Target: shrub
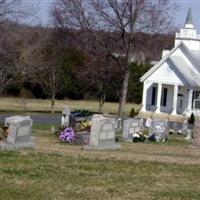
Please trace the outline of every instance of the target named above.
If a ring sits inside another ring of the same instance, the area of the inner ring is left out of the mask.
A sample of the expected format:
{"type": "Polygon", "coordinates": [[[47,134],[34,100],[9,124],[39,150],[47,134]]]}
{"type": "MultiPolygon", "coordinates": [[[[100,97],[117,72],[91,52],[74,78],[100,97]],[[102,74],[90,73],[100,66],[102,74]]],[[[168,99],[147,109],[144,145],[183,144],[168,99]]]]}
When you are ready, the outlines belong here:
{"type": "Polygon", "coordinates": [[[130,117],[135,117],[136,113],[135,109],[133,107],[130,112],[130,117]]]}
{"type": "Polygon", "coordinates": [[[191,113],[190,118],[188,120],[188,124],[194,124],[195,122],[195,118],[193,113],[191,113]]]}
{"type": "Polygon", "coordinates": [[[34,97],[32,91],[28,89],[24,88],[23,88],[20,90],[19,97],[28,98],[33,98],[34,97]]]}

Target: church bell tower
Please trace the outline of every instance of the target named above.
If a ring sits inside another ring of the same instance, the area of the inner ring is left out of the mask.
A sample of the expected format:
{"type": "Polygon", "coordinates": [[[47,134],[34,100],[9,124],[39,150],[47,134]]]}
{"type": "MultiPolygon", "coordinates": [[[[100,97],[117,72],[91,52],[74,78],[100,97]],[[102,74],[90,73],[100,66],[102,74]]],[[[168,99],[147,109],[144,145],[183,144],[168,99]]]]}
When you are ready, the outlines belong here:
{"type": "Polygon", "coordinates": [[[183,28],[181,28],[179,33],[176,33],[175,41],[175,45],[176,45],[181,41],[191,50],[200,50],[200,35],[197,34],[197,30],[194,27],[193,21],[191,8],[189,8],[186,20],[183,28]]]}

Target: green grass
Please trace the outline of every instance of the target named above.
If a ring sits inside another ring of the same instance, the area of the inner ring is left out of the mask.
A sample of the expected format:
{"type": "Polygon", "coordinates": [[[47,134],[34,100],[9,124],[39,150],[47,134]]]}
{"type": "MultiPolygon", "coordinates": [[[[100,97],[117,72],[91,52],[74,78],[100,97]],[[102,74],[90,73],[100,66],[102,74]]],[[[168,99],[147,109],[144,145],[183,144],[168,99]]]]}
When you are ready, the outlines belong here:
{"type": "Polygon", "coordinates": [[[121,149],[114,151],[84,151],[82,147],[77,145],[61,144],[56,136],[49,131],[50,127],[37,124],[34,128],[34,133],[36,144],[36,150],[6,151],[0,151],[0,199],[7,200],[15,199],[16,200],[35,200],[46,199],[53,200],[57,199],[82,200],[94,199],[119,200],[131,199],[150,200],[200,200],[200,154],[199,150],[193,150],[188,147],[189,143],[180,136],[170,136],[169,143],[149,143],[145,144],[141,143],[121,143],[121,149]]]}
{"type": "Polygon", "coordinates": [[[16,152],[0,152],[0,191],[1,199],[17,199],[21,200],[30,199],[102,199],[156,199],[166,199],[183,200],[200,199],[200,188],[199,184],[200,178],[200,166],[196,165],[165,164],[157,162],[148,162],[144,161],[136,162],[134,160],[120,161],[108,159],[107,160],[93,159],[81,157],[73,157],[52,153],[42,153],[30,151],[26,153],[16,152]]]}
{"type": "MultiPolygon", "coordinates": [[[[50,104],[51,106],[50,100],[34,99],[25,99],[25,102],[23,98],[5,97],[0,97],[0,112],[5,113],[13,112],[24,113],[30,112],[45,113],[49,113],[50,111],[50,104]]],[[[75,100],[74,100],[56,100],[55,103],[55,112],[61,112],[65,106],[68,106],[71,110],[80,109],[89,110],[93,112],[98,112],[99,110],[99,105],[98,101],[75,100]]],[[[104,114],[105,113],[116,114],[118,110],[118,103],[105,102],[103,109],[104,114]]],[[[140,105],[132,103],[127,103],[125,107],[125,112],[128,116],[130,112],[130,110],[134,107],[137,111],[140,107],[140,105]]]]}

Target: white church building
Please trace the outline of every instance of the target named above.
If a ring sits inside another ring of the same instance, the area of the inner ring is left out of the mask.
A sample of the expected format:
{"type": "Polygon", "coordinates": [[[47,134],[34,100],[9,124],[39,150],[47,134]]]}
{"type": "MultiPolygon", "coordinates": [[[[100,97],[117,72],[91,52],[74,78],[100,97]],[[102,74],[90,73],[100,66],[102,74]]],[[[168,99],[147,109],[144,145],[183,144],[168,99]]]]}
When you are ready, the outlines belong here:
{"type": "Polygon", "coordinates": [[[180,29],[180,33],[176,33],[174,47],[171,51],[165,50],[163,51],[161,60],[155,65],[146,73],[140,78],[140,81],[143,82],[143,94],[142,107],[141,112],[145,112],[150,111],[154,113],[167,113],[173,115],[184,115],[189,116],[192,112],[196,115],[200,115],[200,35],[198,35],[193,23],[191,9],[189,10],[184,27],[180,29]]]}

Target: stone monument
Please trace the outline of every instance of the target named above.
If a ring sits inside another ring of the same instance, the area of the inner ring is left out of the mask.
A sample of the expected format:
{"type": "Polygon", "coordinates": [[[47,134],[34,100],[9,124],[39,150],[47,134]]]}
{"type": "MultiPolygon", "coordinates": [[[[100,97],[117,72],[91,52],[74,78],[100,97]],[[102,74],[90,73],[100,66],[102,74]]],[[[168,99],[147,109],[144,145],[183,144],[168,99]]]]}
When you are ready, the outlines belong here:
{"type": "Polygon", "coordinates": [[[196,119],[195,125],[193,131],[193,146],[199,148],[200,148],[200,119],[196,119]]]}
{"type": "Polygon", "coordinates": [[[151,125],[149,129],[149,138],[152,137],[153,134],[155,136],[155,140],[158,142],[161,141],[165,141],[167,139],[168,135],[168,121],[162,120],[154,119],[151,124],[151,125]]]}
{"type": "Polygon", "coordinates": [[[136,132],[142,131],[143,127],[143,121],[142,119],[128,118],[130,119],[125,119],[123,122],[123,139],[127,140],[131,139],[132,142],[132,138],[133,134],[138,133],[136,132]]]}
{"type": "Polygon", "coordinates": [[[70,113],[71,115],[70,109],[67,107],[65,107],[62,113],[61,124],[61,126],[65,128],[68,127],[69,127],[70,113]]]}
{"type": "Polygon", "coordinates": [[[26,148],[34,148],[34,139],[32,135],[32,120],[29,116],[23,117],[25,116],[14,116],[5,119],[5,126],[9,127],[8,128],[8,134],[6,139],[0,142],[0,149],[5,150],[16,150],[26,148]]]}
{"type": "Polygon", "coordinates": [[[191,140],[192,138],[192,132],[194,132],[190,129],[187,129],[186,134],[185,140],[191,140]]]}
{"type": "Polygon", "coordinates": [[[89,150],[98,150],[111,149],[115,149],[120,148],[120,145],[116,144],[115,141],[115,133],[117,125],[117,123],[116,119],[105,117],[102,115],[94,115],[92,119],[91,132],[90,131],[89,145],[85,145],[84,148],[84,149],[89,150]]]}

